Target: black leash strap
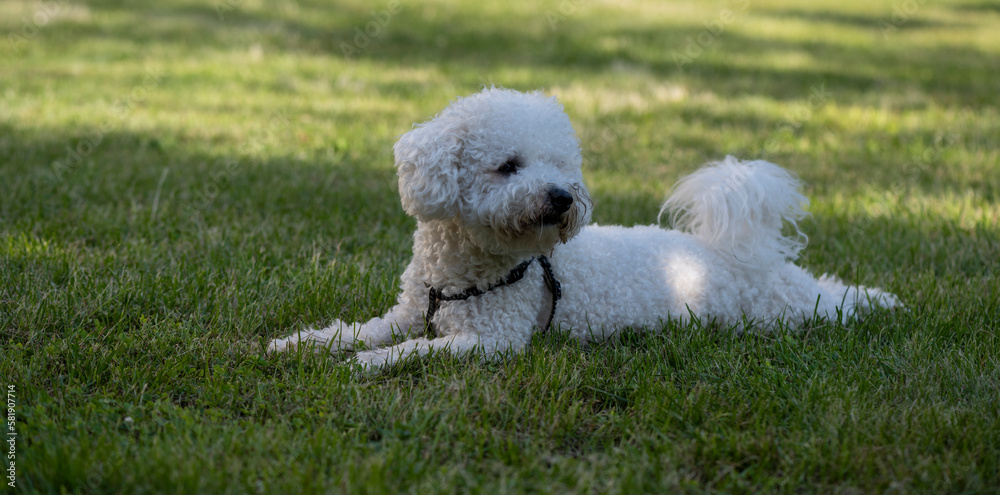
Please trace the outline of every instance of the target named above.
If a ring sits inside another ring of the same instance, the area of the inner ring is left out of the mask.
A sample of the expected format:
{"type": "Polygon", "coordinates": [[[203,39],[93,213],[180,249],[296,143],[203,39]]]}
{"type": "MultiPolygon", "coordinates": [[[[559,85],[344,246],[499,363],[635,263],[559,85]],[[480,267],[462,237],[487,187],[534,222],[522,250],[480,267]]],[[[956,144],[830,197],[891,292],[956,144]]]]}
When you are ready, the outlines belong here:
{"type": "Polygon", "coordinates": [[[552,305],[548,320],[542,330],[543,334],[548,330],[554,317],[557,302],[561,297],[561,285],[555,277],[549,260],[544,255],[536,258],[531,258],[521,263],[511,270],[505,278],[497,282],[488,285],[486,289],[482,290],[475,286],[466,289],[458,294],[450,295],[445,295],[439,290],[433,287],[429,287],[429,300],[428,307],[425,317],[425,330],[432,339],[435,335],[432,323],[432,319],[439,308],[442,301],[453,301],[464,300],[481,295],[503,286],[515,283],[522,279],[530,264],[537,258],[544,271],[544,279],[547,287],[553,298],[552,305]]]}
{"type": "Polygon", "coordinates": [[[543,334],[549,330],[553,320],[557,303],[561,296],[561,284],[555,277],[549,260],[544,256],[539,256],[539,262],[543,269],[544,273],[544,279],[547,287],[552,295],[552,304],[548,319],[541,331],[543,334]]]}

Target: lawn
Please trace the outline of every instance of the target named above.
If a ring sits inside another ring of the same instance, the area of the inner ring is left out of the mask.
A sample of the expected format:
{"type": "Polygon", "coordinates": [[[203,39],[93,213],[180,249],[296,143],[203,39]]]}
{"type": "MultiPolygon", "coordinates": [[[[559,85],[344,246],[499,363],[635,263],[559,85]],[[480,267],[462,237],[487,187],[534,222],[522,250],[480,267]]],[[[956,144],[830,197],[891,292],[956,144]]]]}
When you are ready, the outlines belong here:
{"type": "Polygon", "coordinates": [[[16,492],[71,493],[587,492],[1000,493],[1000,8],[985,0],[816,1],[738,0],[690,2],[553,0],[539,2],[244,0],[133,2],[105,0],[8,0],[0,3],[0,383],[7,392],[4,479],[16,492]],[[772,160],[801,176],[811,203],[803,266],[899,294],[908,310],[876,313],[848,326],[821,321],[806,330],[736,336],[722,328],[671,324],[600,345],[582,346],[560,334],[538,336],[525,353],[491,362],[437,355],[369,375],[354,375],[343,356],[263,353],[268,339],[333,319],[361,320],[382,314],[393,304],[415,224],[400,208],[391,151],[394,139],[456,98],[491,84],[558,95],[583,142],[585,171],[599,223],[651,224],[672,182],[705,162],[729,155],[772,160]]]}

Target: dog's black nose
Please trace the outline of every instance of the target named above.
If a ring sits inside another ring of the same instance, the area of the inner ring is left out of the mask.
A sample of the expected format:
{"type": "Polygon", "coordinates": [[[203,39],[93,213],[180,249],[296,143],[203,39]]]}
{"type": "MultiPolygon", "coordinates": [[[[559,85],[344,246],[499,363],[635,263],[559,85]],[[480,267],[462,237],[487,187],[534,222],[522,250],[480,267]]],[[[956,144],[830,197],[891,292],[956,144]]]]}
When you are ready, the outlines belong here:
{"type": "Polygon", "coordinates": [[[548,190],[549,201],[553,208],[555,210],[560,213],[566,212],[571,206],[573,202],[573,196],[564,189],[554,187],[548,190]]]}

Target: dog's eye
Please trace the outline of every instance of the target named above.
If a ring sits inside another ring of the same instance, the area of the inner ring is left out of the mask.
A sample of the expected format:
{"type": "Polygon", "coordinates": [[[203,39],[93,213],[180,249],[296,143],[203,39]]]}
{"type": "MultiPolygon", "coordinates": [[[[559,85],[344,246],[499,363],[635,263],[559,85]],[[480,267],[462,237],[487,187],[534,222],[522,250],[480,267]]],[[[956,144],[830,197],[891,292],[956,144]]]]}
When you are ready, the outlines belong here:
{"type": "Polygon", "coordinates": [[[521,160],[518,156],[515,155],[507,159],[496,171],[502,175],[507,176],[515,174],[522,165],[521,160]]]}

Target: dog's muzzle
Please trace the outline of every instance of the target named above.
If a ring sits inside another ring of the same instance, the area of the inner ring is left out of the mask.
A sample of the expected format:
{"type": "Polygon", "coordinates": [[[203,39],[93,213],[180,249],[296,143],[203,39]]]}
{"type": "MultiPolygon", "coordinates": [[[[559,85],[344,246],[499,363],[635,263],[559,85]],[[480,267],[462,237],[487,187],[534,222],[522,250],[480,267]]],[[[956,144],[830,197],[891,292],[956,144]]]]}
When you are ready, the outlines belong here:
{"type": "Polygon", "coordinates": [[[555,225],[561,223],[563,219],[563,215],[571,208],[574,201],[573,195],[564,189],[553,186],[547,190],[547,198],[543,207],[542,218],[543,225],[555,225]]]}

